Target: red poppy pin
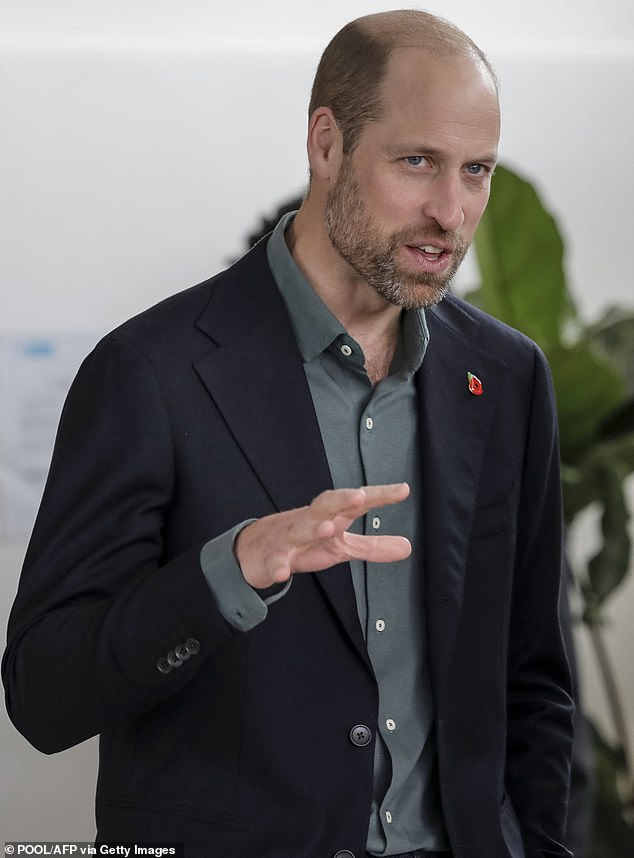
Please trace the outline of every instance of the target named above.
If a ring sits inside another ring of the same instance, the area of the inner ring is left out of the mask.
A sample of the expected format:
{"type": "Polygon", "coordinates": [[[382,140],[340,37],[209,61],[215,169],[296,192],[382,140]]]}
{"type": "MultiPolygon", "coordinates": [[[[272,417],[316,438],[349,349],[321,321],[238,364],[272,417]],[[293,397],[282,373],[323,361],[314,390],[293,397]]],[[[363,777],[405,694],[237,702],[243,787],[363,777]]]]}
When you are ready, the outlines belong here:
{"type": "Polygon", "coordinates": [[[483,387],[482,383],[478,377],[471,372],[467,372],[468,384],[468,388],[470,392],[474,395],[478,396],[482,395],[483,391],[483,387]]]}

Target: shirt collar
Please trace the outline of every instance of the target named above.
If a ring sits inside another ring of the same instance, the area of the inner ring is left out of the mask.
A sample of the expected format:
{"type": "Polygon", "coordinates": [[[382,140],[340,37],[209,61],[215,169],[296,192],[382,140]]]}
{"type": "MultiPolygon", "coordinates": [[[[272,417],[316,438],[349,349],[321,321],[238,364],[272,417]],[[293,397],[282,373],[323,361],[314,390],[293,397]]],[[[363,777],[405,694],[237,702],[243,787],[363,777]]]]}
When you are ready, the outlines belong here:
{"type": "MultiPolygon", "coordinates": [[[[303,360],[309,362],[326,350],[338,337],[350,335],[317,294],[294,261],[285,240],[285,232],[297,212],[289,212],[281,218],[267,242],[267,257],[275,281],[285,303],[303,360]]],[[[402,365],[399,369],[411,374],[420,368],[429,340],[429,334],[423,308],[414,310],[407,310],[403,312],[400,347],[402,365]]]]}

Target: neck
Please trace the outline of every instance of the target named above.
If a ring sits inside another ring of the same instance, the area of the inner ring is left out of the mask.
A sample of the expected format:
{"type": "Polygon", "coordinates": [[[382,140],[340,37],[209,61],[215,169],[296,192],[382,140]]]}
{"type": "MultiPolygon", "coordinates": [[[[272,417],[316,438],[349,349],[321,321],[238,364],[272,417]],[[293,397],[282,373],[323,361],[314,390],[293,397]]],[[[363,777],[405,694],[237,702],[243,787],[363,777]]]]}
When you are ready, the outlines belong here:
{"type": "Polygon", "coordinates": [[[333,314],[360,345],[366,357],[366,369],[372,381],[376,382],[387,375],[398,340],[401,308],[392,304],[381,296],[359,276],[336,251],[327,235],[322,211],[314,211],[306,200],[286,234],[287,245],[296,263],[308,281],[333,314]]]}

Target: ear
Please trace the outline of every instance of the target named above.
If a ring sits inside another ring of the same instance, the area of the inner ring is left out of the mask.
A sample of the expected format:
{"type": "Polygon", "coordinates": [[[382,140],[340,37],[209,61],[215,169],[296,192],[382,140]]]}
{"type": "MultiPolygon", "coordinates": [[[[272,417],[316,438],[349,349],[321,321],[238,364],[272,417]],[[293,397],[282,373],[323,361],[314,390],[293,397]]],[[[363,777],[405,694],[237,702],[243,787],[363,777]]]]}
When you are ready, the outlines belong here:
{"type": "Polygon", "coordinates": [[[342,158],[343,144],[342,136],[339,130],[332,109],[325,107],[319,107],[313,113],[309,121],[307,148],[311,174],[314,178],[328,181],[336,178],[342,158]]]}

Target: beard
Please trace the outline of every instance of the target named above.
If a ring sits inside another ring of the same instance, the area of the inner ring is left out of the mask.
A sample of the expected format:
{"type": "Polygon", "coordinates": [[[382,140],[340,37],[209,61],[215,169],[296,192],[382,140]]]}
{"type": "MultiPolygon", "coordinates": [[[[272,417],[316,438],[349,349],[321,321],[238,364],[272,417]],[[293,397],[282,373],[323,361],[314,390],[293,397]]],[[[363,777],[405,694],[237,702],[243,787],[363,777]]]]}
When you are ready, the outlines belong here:
{"type": "Polygon", "coordinates": [[[346,156],[343,161],[338,178],[328,196],[325,212],[326,227],[329,239],[338,252],[363,280],[387,301],[404,309],[415,309],[432,306],[442,300],[448,291],[452,280],[470,246],[457,233],[444,230],[434,222],[425,227],[417,226],[387,235],[378,230],[367,211],[358,183],[353,174],[350,156],[346,156]],[[451,267],[442,273],[412,271],[396,260],[396,249],[416,242],[419,246],[421,233],[425,236],[424,244],[433,244],[435,239],[451,247],[453,258],[451,267]]]}

